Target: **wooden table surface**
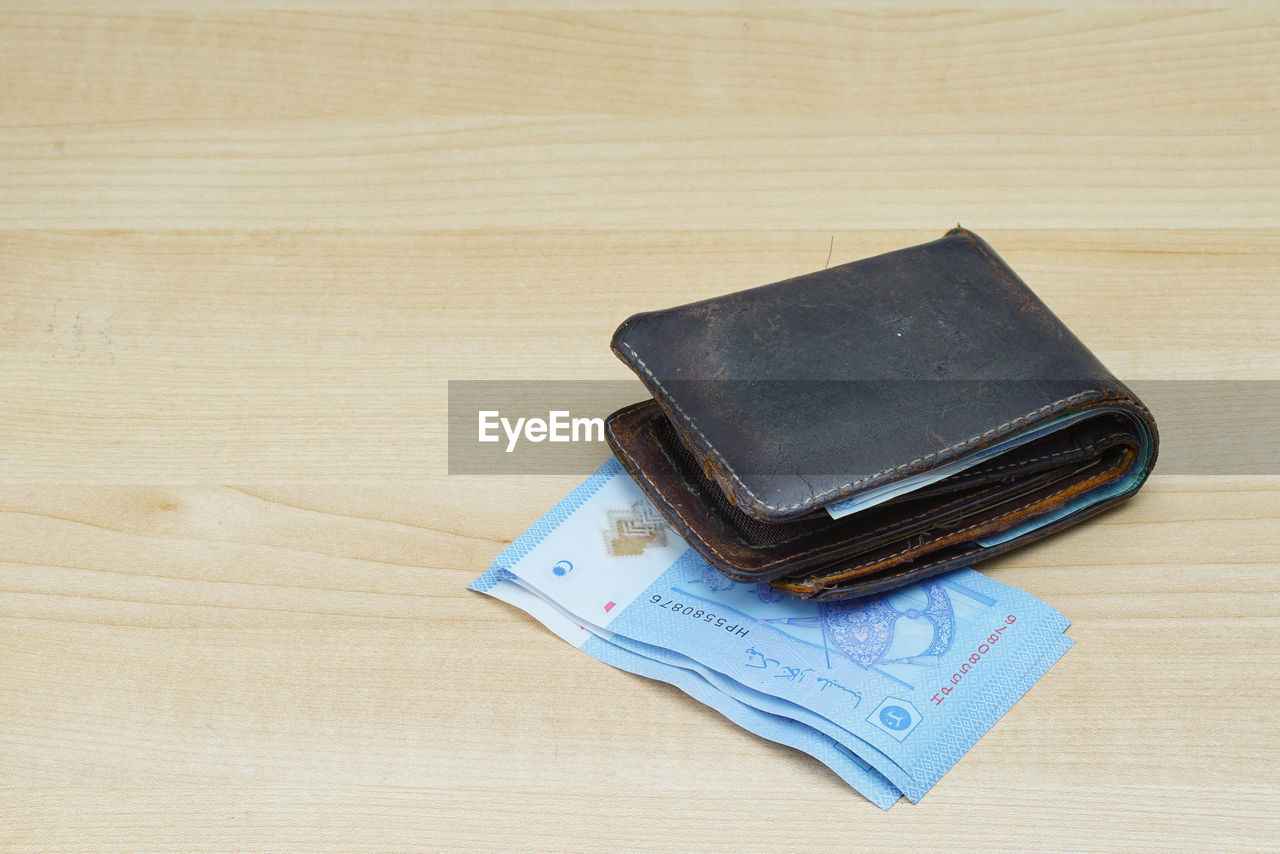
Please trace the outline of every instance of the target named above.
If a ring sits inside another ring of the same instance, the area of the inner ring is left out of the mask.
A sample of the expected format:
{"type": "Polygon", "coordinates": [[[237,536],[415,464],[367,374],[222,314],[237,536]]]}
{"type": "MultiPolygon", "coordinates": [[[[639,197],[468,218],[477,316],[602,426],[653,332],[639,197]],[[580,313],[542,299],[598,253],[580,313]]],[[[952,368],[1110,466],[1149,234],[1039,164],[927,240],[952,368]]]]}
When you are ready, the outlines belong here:
{"type": "Polygon", "coordinates": [[[704,0],[675,11],[668,4],[544,2],[415,4],[334,0],[306,9],[231,3],[6,4],[0,21],[0,842],[12,850],[1025,850],[1278,850],[1280,781],[1280,476],[1156,474],[1136,500],[1092,523],[989,564],[992,576],[1030,591],[1071,617],[1076,646],[921,802],[881,813],[812,760],[744,733],[675,690],[615,671],[577,652],[519,613],[463,587],[578,479],[572,476],[448,476],[445,443],[446,382],[461,379],[627,379],[606,341],[623,316],[766,282],[933,238],[958,221],[984,235],[1118,376],[1132,380],[1280,380],[1280,13],[1268,2],[1202,11],[1186,5],[981,3],[978,10],[827,3],[805,9],[704,0]]]}

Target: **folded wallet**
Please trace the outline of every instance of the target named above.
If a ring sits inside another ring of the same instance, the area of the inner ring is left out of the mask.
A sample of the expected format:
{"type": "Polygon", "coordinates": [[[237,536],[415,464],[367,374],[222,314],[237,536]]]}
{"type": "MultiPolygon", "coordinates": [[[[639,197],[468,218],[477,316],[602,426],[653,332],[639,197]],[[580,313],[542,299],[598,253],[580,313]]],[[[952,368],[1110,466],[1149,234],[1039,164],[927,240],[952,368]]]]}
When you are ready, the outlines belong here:
{"type": "Polygon", "coordinates": [[[1147,478],[1157,454],[1157,427],[1147,407],[1103,366],[982,239],[959,226],[937,240],[754,289],[628,318],[613,336],[612,349],[639,377],[654,397],[612,413],[604,431],[613,451],[669,524],[716,569],[735,581],[762,582],[801,598],[834,599],[872,594],[998,555],[1086,519],[1132,495],[1147,478]]]}

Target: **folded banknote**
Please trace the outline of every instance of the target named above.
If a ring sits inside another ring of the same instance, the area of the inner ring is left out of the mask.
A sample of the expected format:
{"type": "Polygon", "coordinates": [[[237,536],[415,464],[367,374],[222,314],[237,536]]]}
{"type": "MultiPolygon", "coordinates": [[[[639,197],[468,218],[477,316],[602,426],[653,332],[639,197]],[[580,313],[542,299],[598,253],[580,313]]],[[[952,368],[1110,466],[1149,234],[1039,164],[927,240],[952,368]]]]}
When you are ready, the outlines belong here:
{"type": "Polygon", "coordinates": [[[572,617],[519,584],[514,576],[506,570],[492,569],[473,583],[472,587],[524,610],[557,635],[594,658],[631,673],[670,684],[744,728],[766,739],[795,748],[812,756],[831,768],[841,779],[882,808],[887,809],[901,797],[900,790],[840,743],[787,716],[768,713],[723,693],[692,670],[667,664],[614,644],[581,626],[572,617]]]}
{"type": "Polygon", "coordinates": [[[1063,616],[1033,596],[965,569],[875,597],[827,602],[795,599],[762,584],[735,583],[717,572],[668,528],[630,477],[611,459],[510,545],[471,587],[518,606],[575,646],[616,667],[673,684],[750,731],[813,755],[873,802],[886,809],[902,794],[916,802],[1071,645],[1063,616]]]}

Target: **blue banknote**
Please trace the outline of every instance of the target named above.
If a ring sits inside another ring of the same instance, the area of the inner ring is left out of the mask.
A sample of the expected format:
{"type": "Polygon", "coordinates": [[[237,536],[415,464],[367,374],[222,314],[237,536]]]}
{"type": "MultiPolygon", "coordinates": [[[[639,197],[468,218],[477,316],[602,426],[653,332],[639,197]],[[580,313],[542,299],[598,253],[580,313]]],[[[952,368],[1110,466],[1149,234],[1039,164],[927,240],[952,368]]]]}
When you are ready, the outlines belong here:
{"type": "Polygon", "coordinates": [[[745,686],[687,656],[670,650],[634,640],[580,620],[506,570],[499,570],[509,582],[522,588],[526,595],[537,597],[546,606],[558,610],[577,625],[579,631],[587,632],[615,646],[665,665],[691,671],[722,693],[744,704],[768,714],[794,720],[822,733],[865,764],[879,769],[899,791],[917,799],[924,792],[889,759],[852,734],[812,711],[789,701],[745,686]]]}
{"type": "Polygon", "coordinates": [[[520,585],[557,606],[617,648],[693,673],[721,694],[763,712],[789,718],[834,741],[872,765],[912,800],[918,800],[1069,647],[1065,618],[1036,598],[967,569],[880,596],[848,602],[819,603],[786,597],[764,585],[734,583],[711,568],[665,524],[616,461],[611,460],[501,553],[494,566],[511,572],[520,585]]]}
{"type": "Polygon", "coordinates": [[[878,806],[887,810],[901,797],[901,792],[868,764],[837,742],[787,716],[771,714],[737,700],[718,690],[694,671],[658,661],[617,645],[594,634],[556,606],[516,583],[515,576],[505,570],[491,569],[471,584],[471,589],[486,593],[525,611],[567,642],[599,660],[630,673],[670,684],[744,728],[768,740],[795,748],[821,761],[843,780],[878,806]]]}

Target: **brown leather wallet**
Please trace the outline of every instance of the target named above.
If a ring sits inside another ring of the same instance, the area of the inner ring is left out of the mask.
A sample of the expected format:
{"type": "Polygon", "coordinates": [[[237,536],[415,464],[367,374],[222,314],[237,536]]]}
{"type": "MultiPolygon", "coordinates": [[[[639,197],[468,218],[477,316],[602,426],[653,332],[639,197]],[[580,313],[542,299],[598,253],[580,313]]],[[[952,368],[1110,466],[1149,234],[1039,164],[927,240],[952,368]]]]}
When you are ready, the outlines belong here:
{"type": "Polygon", "coordinates": [[[1081,521],[1135,493],[1157,458],[1158,435],[1152,415],[1124,384],[1117,380],[978,236],[958,226],[939,240],[746,291],[629,318],[617,329],[611,346],[647,386],[654,398],[614,412],[605,423],[609,445],[668,522],[713,566],[736,581],[768,581],[779,590],[811,599],[868,595],[992,557],[1081,521]]]}

